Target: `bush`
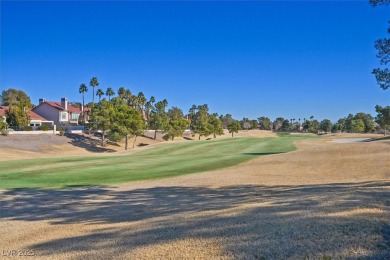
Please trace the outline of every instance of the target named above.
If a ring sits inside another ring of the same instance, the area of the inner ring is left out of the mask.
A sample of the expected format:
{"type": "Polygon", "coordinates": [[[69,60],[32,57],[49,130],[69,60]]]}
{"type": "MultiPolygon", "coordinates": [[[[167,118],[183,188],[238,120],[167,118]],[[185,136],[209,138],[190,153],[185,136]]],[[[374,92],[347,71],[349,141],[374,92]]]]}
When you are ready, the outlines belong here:
{"type": "Polygon", "coordinates": [[[47,131],[49,130],[49,127],[46,125],[42,125],[38,127],[38,130],[47,131]]]}
{"type": "Polygon", "coordinates": [[[59,134],[60,136],[64,136],[65,130],[64,128],[59,128],[59,134]]]}
{"type": "Polygon", "coordinates": [[[24,126],[20,128],[20,131],[32,131],[33,130],[31,126],[24,126]]]}
{"type": "Polygon", "coordinates": [[[107,138],[111,141],[116,142],[120,141],[124,138],[123,135],[122,135],[119,133],[115,131],[109,131],[107,134],[107,138]]]}
{"type": "Polygon", "coordinates": [[[170,135],[169,134],[165,134],[162,138],[164,139],[162,140],[168,141],[170,139],[170,135]]]}
{"type": "Polygon", "coordinates": [[[9,130],[7,129],[3,129],[2,131],[1,129],[1,134],[4,136],[8,136],[9,134],[9,130]]]}

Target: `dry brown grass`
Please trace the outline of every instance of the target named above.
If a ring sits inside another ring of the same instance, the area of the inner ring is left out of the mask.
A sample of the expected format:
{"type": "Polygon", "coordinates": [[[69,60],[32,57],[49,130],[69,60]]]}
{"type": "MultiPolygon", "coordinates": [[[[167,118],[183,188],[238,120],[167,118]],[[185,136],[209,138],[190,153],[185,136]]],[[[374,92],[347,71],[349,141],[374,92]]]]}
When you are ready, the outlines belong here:
{"type": "Polygon", "coordinates": [[[70,259],[81,258],[108,259],[234,259],[238,258],[253,259],[319,259],[325,256],[345,258],[390,259],[390,252],[390,141],[382,141],[363,143],[341,144],[328,142],[333,138],[344,138],[352,135],[338,135],[302,141],[297,144],[299,149],[292,153],[265,156],[238,166],[207,173],[188,175],[174,178],[103,187],[80,188],[69,190],[14,190],[2,192],[0,249],[33,249],[38,259],[70,259]]]}

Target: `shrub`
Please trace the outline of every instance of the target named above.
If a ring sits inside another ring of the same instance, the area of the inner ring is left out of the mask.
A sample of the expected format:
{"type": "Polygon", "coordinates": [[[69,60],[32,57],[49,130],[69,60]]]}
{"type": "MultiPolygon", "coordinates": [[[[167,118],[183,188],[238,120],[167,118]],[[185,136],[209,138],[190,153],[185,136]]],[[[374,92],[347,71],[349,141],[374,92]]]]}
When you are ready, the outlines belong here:
{"type": "Polygon", "coordinates": [[[31,126],[24,126],[20,128],[20,131],[32,131],[33,130],[31,126]]]}
{"type": "Polygon", "coordinates": [[[64,136],[65,130],[64,128],[59,128],[59,134],[60,136],[64,136]]]}
{"type": "Polygon", "coordinates": [[[4,136],[8,136],[9,134],[9,130],[7,129],[3,129],[2,131],[1,129],[1,134],[4,136]]]}
{"type": "Polygon", "coordinates": [[[46,125],[42,125],[38,127],[38,130],[47,131],[49,130],[49,127],[46,125]]]}
{"type": "Polygon", "coordinates": [[[164,139],[162,140],[168,141],[170,139],[170,135],[169,134],[165,134],[162,138],[164,139]]]}
{"type": "Polygon", "coordinates": [[[112,141],[115,142],[121,141],[124,137],[119,133],[115,131],[109,131],[107,134],[107,138],[112,141]]]}

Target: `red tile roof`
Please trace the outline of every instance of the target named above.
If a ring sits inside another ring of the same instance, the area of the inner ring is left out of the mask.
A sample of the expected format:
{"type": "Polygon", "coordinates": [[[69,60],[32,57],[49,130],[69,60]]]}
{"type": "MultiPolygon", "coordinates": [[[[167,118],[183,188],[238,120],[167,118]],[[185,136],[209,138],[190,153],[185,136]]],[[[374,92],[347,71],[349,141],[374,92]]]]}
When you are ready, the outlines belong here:
{"type": "MultiPolygon", "coordinates": [[[[68,111],[72,113],[80,113],[82,112],[81,107],[76,107],[69,103],[68,104],[68,111]]],[[[65,110],[63,106],[62,108],[61,102],[57,102],[45,101],[46,103],[55,108],[61,110],[65,110]]],[[[89,110],[89,108],[88,107],[84,107],[84,112],[88,112],[89,110]]]]}
{"type": "Polygon", "coordinates": [[[0,106],[0,116],[4,116],[5,114],[5,110],[8,110],[10,108],[7,106],[0,106]]]}
{"type": "Polygon", "coordinates": [[[39,115],[34,112],[30,110],[29,113],[30,119],[33,120],[48,121],[48,120],[39,115]]]}

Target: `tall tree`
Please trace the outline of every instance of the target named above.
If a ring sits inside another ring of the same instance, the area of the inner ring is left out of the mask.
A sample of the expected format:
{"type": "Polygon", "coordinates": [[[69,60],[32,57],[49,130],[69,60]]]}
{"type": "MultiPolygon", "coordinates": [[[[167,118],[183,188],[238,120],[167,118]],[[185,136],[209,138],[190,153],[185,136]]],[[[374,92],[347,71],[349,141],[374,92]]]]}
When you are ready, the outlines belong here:
{"type": "Polygon", "coordinates": [[[276,118],[272,124],[272,129],[273,127],[274,131],[280,131],[282,129],[283,123],[284,123],[286,119],[282,118],[284,117],[279,117],[277,118],[276,118]]]}
{"type": "Polygon", "coordinates": [[[201,105],[197,106],[197,111],[193,117],[191,124],[192,124],[192,131],[197,134],[199,135],[199,140],[200,140],[202,136],[207,136],[211,134],[209,120],[209,115],[208,111],[209,111],[207,103],[203,105],[201,105]]]}
{"type": "Polygon", "coordinates": [[[390,106],[382,107],[377,105],[375,108],[377,113],[378,113],[376,117],[376,121],[384,130],[384,135],[386,135],[386,132],[387,128],[390,124],[390,106]]]}
{"type": "Polygon", "coordinates": [[[96,130],[100,130],[102,133],[101,141],[101,145],[104,146],[104,139],[107,132],[112,127],[115,110],[112,102],[107,101],[103,99],[103,100],[99,102],[91,115],[91,119],[90,120],[92,128],[92,129],[96,130]]]}
{"type": "Polygon", "coordinates": [[[365,129],[364,122],[362,119],[353,119],[351,122],[351,128],[352,132],[357,133],[364,133],[365,129]]]}
{"type": "Polygon", "coordinates": [[[270,130],[272,129],[272,125],[271,121],[268,117],[262,116],[263,117],[259,117],[258,120],[259,126],[261,130],[270,130]]]}
{"type": "Polygon", "coordinates": [[[104,94],[103,90],[99,88],[96,92],[96,94],[99,98],[99,103],[101,100],[101,98],[104,94]]]}
{"type": "Polygon", "coordinates": [[[145,112],[145,104],[147,100],[144,94],[142,93],[144,92],[139,92],[137,96],[138,103],[139,109],[141,112],[143,117],[146,117],[145,112]]]}
{"type": "Polygon", "coordinates": [[[111,96],[115,95],[115,94],[114,90],[110,87],[108,87],[105,94],[106,94],[107,97],[108,95],[109,102],[111,100],[111,96]]]}
{"type": "Polygon", "coordinates": [[[231,114],[227,114],[223,116],[222,114],[219,118],[220,120],[221,118],[222,124],[223,129],[227,129],[229,124],[235,120],[233,119],[231,114]]]}
{"type": "Polygon", "coordinates": [[[83,94],[82,95],[82,106],[83,104],[82,111],[84,117],[84,108],[85,104],[84,93],[86,93],[88,90],[87,86],[85,85],[87,84],[82,83],[79,87],[79,93],[83,94]]]}
{"type": "Polygon", "coordinates": [[[128,148],[128,140],[134,137],[133,144],[133,148],[135,147],[135,143],[138,136],[142,135],[146,127],[145,123],[143,119],[140,111],[129,106],[126,103],[122,98],[113,98],[114,108],[114,113],[110,116],[112,116],[112,125],[111,129],[116,132],[125,137],[125,150],[129,149],[128,148]]]}
{"type": "Polygon", "coordinates": [[[97,77],[92,77],[89,84],[93,89],[92,98],[92,104],[93,104],[92,106],[94,107],[94,101],[95,91],[95,87],[99,86],[99,82],[97,77]]]}
{"type": "Polygon", "coordinates": [[[124,99],[125,98],[126,90],[124,87],[120,87],[118,90],[118,94],[119,98],[124,99]]]}
{"type": "Polygon", "coordinates": [[[332,123],[330,120],[326,119],[325,119],[321,121],[320,124],[320,128],[323,132],[327,133],[331,131],[332,129],[333,124],[332,123]]]}
{"type": "Polygon", "coordinates": [[[187,122],[189,121],[184,118],[183,112],[180,108],[174,107],[172,107],[172,108],[168,110],[168,113],[169,121],[167,125],[165,130],[166,134],[169,139],[174,140],[174,137],[178,137],[183,135],[184,130],[188,127],[189,123],[187,122]]]}
{"type": "Polygon", "coordinates": [[[167,129],[167,126],[169,122],[169,118],[166,112],[165,111],[165,106],[162,101],[158,101],[155,105],[153,109],[150,114],[150,117],[148,121],[148,125],[150,129],[154,130],[154,139],[158,138],[157,137],[157,131],[167,129]]]}
{"type": "Polygon", "coordinates": [[[25,126],[29,126],[30,118],[28,111],[25,107],[19,104],[17,105],[13,105],[9,106],[9,108],[5,110],[5,115],[7,124],[12,127],[18,127],[20,128],[25,126]]]}
{"type": "Polygon", "coordinates": [[[222,120],[218,118],[218,114],[214,113],[209,116],[210,131],[213,135],[215,139],[217,135],[223,135],[224,133],[222,125],[222,120]]]}
{"type": "Polygon", "coordinates": [[[12,89],[3,90],[1,95],[2,97],[2,101],[1,105],[6,106],[18,106],[22,108],[29,109],[33,107],[32,103],[30,98],[24,91],[10,88],[12,89]]]}
{"type": "Polygon", "coordinates": [[[239,122],[238,121],[235,121],[231,122],[228,126],[228,130],[230,134],[231,132],[232,136],[233,137],[234,137],[234,133],[238,133],[239,131],[240,129],[241,131],[241,126],[239,122]]]}
{"type": "MultiPolygon", "coordinates": [[[[384,67],[374,69],[372,72],[375,76],[378,84],[384,91],[390,87],[390,71],[388,67],[385,66],[390,62],[390,38],[381,38],[383,39],[378,39],[375,43],[375,48],[376,48],[378,52],[376,56],[380,59],[380,64],[384,67]]],[[[380,5],[389,5],[390,1],[390,0],[370,0],[370,2],[374,7],[380,5]]],[[[390,26],[388,29],[388,33],[390,33],[390,26]]]]}

